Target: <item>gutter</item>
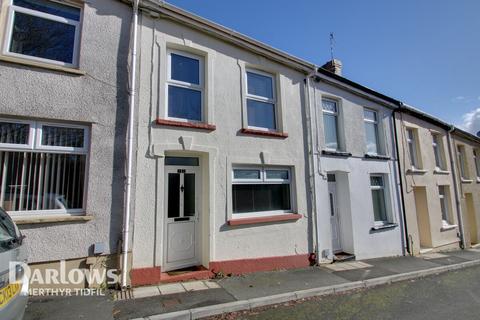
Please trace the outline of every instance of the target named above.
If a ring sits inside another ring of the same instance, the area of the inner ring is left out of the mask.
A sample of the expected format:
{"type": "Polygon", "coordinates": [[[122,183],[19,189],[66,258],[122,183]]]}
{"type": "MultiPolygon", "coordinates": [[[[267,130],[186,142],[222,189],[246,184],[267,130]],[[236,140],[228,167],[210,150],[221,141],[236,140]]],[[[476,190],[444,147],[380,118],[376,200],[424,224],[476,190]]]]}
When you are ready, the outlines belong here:
{"type": "Polygon", "coordinates": [[[457,130],[453,125],[447,132],[447,141],[450,160],[450,164],[452,169],[452,176],[454,188],[456,205],[460,236],[460,245],[462,249],[465,249],[465,243],[466,245],[464,230],[463,217],[461,205],[461,197],[459,187],[457,183],[460,183],[460,181],[457,177],[457,169],[455,165],[454,156],[455,156],[452,150],[452,140],[451,133],[457,130]]]}
{"type": "Polygon", "coordinates": [[[123,219],[122,240],[122,255],[121,278],[121,287],[126,289],[127,285],[128,253],[129,249],[130,227],[131,203],[131,189],[133,165],[133,155],[135,110],[136,86],[137,45],[138,21],[138,14],[139,0],[133,0],[133,8],[131,29],[132,35],[131,59],[130,64],[131,68],[130,79],[129,78],[130,85],[129,96],[130,94],[129,105],[128,136],[127,147],[127,171],[125,195],[125,207],[123,219]]]}

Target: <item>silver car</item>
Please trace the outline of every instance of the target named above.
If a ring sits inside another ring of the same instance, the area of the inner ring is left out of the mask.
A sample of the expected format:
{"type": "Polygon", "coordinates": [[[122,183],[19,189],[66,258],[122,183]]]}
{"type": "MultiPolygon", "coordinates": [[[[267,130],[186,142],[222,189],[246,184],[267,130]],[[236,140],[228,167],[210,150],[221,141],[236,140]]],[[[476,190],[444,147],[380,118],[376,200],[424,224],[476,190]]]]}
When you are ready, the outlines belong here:
{"type": "Polygon", "coordinates": [[[29,283],[21,263],[26,263],[26,250],[24,245],[22,245],[23,237],[15,224],[7,213],[0,207],[0,320],[22,319],[24,314],[28,298],[28,289],[29,283]],[[21,262],[19,263],[10,263],[12,262],[21,262]]]}

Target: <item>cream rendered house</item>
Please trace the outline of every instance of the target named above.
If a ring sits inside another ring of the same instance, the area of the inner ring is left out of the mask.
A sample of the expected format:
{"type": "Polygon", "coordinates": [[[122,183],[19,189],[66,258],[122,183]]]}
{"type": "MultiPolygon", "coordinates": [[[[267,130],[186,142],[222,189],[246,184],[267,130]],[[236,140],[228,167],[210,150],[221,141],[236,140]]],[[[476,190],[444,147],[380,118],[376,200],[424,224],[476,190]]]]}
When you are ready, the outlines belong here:
{"type": "Polygon", "coordinates": [[[457,173],[457,180],[464,228],[463,228],[465,248],[478,246],[480,237],[479,229],[480,221],[480,138],[459,129],[454,129],[452,136],[453,151],[455,154],[457,173]]]}
{"type": "Polygon", "coordinates": [[[459,247],[461,240],[461,222],[458,218],[458,207],[456,203],[455,169],[452,165],[452,160],[449,148],[449,131],[452,126],[413,108],[405,106],[396,112],[396,121],[398,141],[399,158],[402,178],[403,194],[405,206],[406,226],[409,247],[412,254],[424,253],[434,250],[444,250],[459,247]]]}

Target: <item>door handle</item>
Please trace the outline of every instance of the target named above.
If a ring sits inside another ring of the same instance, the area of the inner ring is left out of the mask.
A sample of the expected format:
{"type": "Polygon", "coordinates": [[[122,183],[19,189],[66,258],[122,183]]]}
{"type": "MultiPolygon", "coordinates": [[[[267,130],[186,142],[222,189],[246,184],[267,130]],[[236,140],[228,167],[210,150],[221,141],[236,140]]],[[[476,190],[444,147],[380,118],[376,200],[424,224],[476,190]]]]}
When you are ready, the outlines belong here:
{"type": "Polygon", "coordinates": [[[180,188],[181,192],[184,192],[184,187],[183,184],[180,188]]]}

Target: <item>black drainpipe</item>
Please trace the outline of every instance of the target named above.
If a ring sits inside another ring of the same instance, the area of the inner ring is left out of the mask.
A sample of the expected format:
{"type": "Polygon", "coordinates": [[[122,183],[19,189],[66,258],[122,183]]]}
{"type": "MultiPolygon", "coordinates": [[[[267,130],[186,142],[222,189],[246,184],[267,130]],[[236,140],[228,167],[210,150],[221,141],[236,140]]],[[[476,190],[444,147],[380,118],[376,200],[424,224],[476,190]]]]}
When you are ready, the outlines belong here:
{"type": "Polygon", "coordinates": [[[399,103],[399,108],[394,109],[392,113],[393,115],[394,132],[395,138],[395,143],[397,158],[396,162],[397,162],[398,173],[400,185],[400,191],[402,207],[403,221],[404,229],[405,233],[406,247],[407,251],[411,256],[413,253],[410,246],[410,241],[408,231],[406,215],[405,207],[405,203],[403,181],[402,179],[403,177],[400,165],[400,159],[398,134],[395,115],[403,106],[402,102],[399,103]]]}

